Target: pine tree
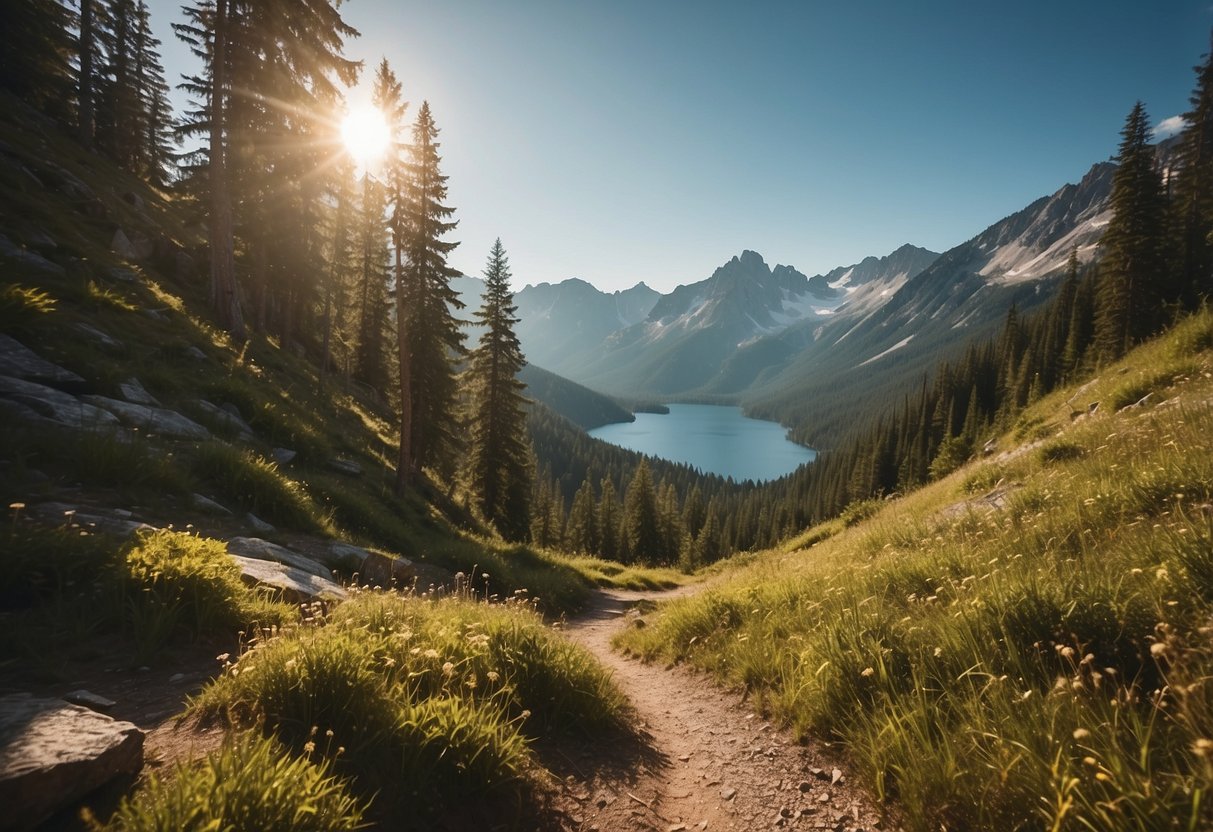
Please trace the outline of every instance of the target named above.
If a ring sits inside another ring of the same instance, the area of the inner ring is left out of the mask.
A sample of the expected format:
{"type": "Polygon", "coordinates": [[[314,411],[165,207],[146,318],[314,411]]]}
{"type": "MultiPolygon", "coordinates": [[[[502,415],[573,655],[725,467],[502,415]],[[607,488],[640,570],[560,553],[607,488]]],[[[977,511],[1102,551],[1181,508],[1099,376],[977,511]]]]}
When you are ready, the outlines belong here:
{"type": "Polygon", "coordinates": [[[454,210],[444,204],[447,193],[446,176],[440,172],[438,133],[428,102],[423,102],[415,124],[402,187],[403,216],[408,233],[405,248],[404,290],[398,302],[407,318],[411,389],[411,457],[416,465],[432,465],[442,469],[451,467],[458,444],[455,419],[457,384],[453,361],[464,353],[464,334],[454,312],[464,307],[449,281],[460,273],[447,265],[446,256],[459,244],[441,239],[457,225],[449,219],[454,210]]]}
{"type": "Polygon", "coordinates": [[[604,559],[622,559],[622,552],[620,544],[620,535],[621,513],[618,495],[611,478],[603,478],[600,489],[601,495],[598,506],[597,526],[599,538],[598,552],[604,559]]]}
{"type": "Polygon", "coordinates": [[[665,553],[665,542],[662,537],[662,531],[656,492],[647,460],[641,460],[627,490],[624,507],[624,528],[631,559],[643,562],[658,562],[665,553]]]}
{"type": "Polygon", "coordinates": [[[70,60],[75,48],[69,30],[74,17],[59,0],[3,0],[0,4],[0,30],[5,36],[4,48],[0,50],[0,86],[36,109],[51,116],[65,125],[75,124],[71,104],[76,98],[70,60]]]}
{"type": "Polygon", "coordinates": [[[1133,344],[1154,333],[1163,322],[1163,302],[1174,297],[1168,286],[1166,259],[1163,246],[1165,241],[1165,205],[1161,181],[1154,162],[1154,151],[1148,141],[1149,133],[1148,117],[1143,103],[1137,102],[1126,120],[1117,159],[1118,167],[1113,179],[1110,201],[1113,215],[1101,241],[1106,252],[1101,271],[1103,278],[1099,293],[1095,332],[1096,350],[1101,362],[1106,363],[1117,359],[1133,344]]]}
{"type": "Polygon", "coordinates": [[[1190,99],[1192,109],[1184,115],[1188,126],[1181,137],[1180,152],[1181,169],[1175,185],[1175,202],[1179,215],[1181,258],[1181,289],[1185,305],[1194,307],[1199,299],[1213,293],[1213,174],[1213,37],[1211,47],[1202,64],[1195,68],[1197,83],[1190,99]]]}
{"type": "MultiPolygon", "coordinates": [[[[525,535],[530,512],[525,499],[531,492],[531,472],[526,438],[524,384],[516,377],[526,363],[513,327],[519,322],[509,284],[510,273],[504,249],[499,238],[494,244],[484,273],[485,287],[482,308],[474,314],[484,329],[479,344],[471,354],[467,378],[472,400],[469,428],[468,474],[473,498],[481,512],[506,539],[522,539],[525,535]]],[[[581,531],[588,551],[596,547],[592,510],[593,500],[591,487],[582,510],[586,517],[578,519],[589,526],[581,531]]],[[[579,507],[575,500],[573,509],[576,516],[579,507]]]]}
{"type": "Polygon", "coordinates": [[[592,485],[588,479],[583,481],[574,498],[569,514],[567,530],[567,540],[570,550],[587,554],[598,554],[600,544],[595,499],[592,485]]]}
{"type": "Polygon", "coordinates": [[[385,223],[386,197],[384,186],[374,181],[369,174],[364,174],[358,208],[355,249],[357,267],[356,282],[356,301],[357,323],[355,333],[354,378],[381,392],[386,392],[388,378],[386,340],[389,302],[388,293],[388,235],[385,223]]]}
{"type": "Polygon", "coordinates": [[[97,85],[97,64],[98,42],[95,11],[98,0],[80,0],[79,25],[77,55],[78,70],[77,77],[77,132],[80,143],[86,148],[91,149],[95,132],[95,103],[94,98],[97,85]]]}

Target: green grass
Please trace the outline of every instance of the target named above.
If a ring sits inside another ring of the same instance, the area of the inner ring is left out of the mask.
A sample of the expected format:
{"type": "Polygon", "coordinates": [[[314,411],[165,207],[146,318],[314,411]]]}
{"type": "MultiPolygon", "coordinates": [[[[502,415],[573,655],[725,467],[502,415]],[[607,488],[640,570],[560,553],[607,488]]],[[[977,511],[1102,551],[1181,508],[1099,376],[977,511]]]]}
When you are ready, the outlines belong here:
{"type": "Polygon", "coordinates": [[[1213,823],[1213,684],[1213,651],[1208,640],[1213,594],[1213,359],[1186,348],[1211,326],[1208,313],[1183,323],[1176,332],[1135,352],[1082,393],[1091,400],[1114,401],[1146,388],[1167,392],[1147,406],[1112,415],[1111,408],[1070,425],[1066,392],[1049,397],[1024,414],[1029,436],[1052,436],[1040,451],[1000,462],[975,462],[942,481],[881,508],[870,518],[803,551],[770,552],[702,596],[670,603],[643,629],[626,631],[621,644],[645,657],[692,662],[748,689],[760,705],[803,734],[840,741],[875,795],[899,807],[907,829],[1206,829],[1213,823]],[[941,511],[1000,480],[1021,483],[1003,510],[941,511]]]}
{"type": "Polygon", "coordinates": [[[236,725],[271,724],[289,746],[299,751],[320,740],[343,749],[337,770],[352,777],[358,794],[375,795],[375,812],[394,817],[407,810],[433,817],[472,798],[522,802],[534,784],[528,774],[534,764],[528,745],[529,738],[554,734],[601,739],[626,730],[626,703],[605,672],[588,653],[552,632],[526,602],[491,605],[476,601],[465,591],[460,597],[431,600],[365,592],[334,609],[328,617],[257,639],[192,705],[202,717],[225,716],[236,725]]]}
{"type": "Polygon", "coordinates": [[[147,783],[131,798],[126,799],[107,825],[94,824],[94,829],[116,832],[176,832],[180,830],[279,830],[283,832],[343,832],[364,827],[364,803],[350,795],[344,782],[331,774],[332,763],[319,754],[294,756],[277,742],[250,732],[228,738],[221,749],[194,763],[177,766],[170,777],[150,776],[147,783]]]}
{"type": "Polygon", "coordinates": [[[310,532],[332,532],[332,524],[303,487],[282,472],[275,463],[250,450],[215,441],[200,444],[192,454],[189,462],[191,474],[227,497],[233,499],[243,508],[272,523],[310,532]]]}
{"type": "Polygon", "coordinates": [[[86,534],[71,528],[45,528],[16,519],[0,532],[0,545],[7,557],[0,583],[0,612],[5,612],[5,626],[0,627],[0,644],[11,661],[42,662],[70,653],[80,643],[98,635],[120,635],[121,641],[110,643],[132,663],[144,664],[170,645],[207,640],[222,644],[234,642],[239,630],[257,627],[278,627],[298,619],[296,608],[242,584],[238,569],[222,542],[167,530],[142,534],[125,543],[106,535],[86,534]]]}

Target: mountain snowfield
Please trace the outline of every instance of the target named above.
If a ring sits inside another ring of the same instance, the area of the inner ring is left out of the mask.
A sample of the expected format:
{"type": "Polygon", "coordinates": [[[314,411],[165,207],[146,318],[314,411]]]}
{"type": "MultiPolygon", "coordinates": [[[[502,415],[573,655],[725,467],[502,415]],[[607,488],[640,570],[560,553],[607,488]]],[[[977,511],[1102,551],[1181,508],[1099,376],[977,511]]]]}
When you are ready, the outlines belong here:
{"type": "MultiPolygon", "coordinates": [[[[828,414],[849,412],[897,386],[921,383],[922,374],[970,339],[991,333],[1013,304],[1024,311],[1047,300],[1074,250],[1084,265],[1096,258],[1099,241],[1110,218],[1109,197],[1115,164],[1100,161],[1075,184],[1066,184],[940,255],[908,243],[890,253],[809,277],[789,265],[769,266],[760,254],[747,250],[723,264],[708,278],[661,294],[642,283],[622,292],[604,293],[580,278],[526,286],[516,293],[520,322],[516,330],[529,361],[595,390],[618,396],[739,402],[754,414],[791,424],[802,442],[834,439],[844,427],[828,414]]],[[[471,305],[474,301],[476,279],[466,278],[459,285],[471,305]]]]}

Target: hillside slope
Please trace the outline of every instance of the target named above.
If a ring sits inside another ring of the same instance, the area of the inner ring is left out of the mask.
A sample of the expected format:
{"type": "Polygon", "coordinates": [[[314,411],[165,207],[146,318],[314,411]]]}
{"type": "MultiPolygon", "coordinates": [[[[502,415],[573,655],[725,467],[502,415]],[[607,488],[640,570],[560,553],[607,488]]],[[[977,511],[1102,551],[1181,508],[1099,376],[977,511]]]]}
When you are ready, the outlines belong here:
{"type": "Polygon", "coordinates": [[[623,644],[645,656],[687,661],[746,687],[766,709],[801,732],[841,740],[876,794],[899,805],[908,829],[1204,829],[1213,824],[1211,751],[1213,655],[1207,637],[1213,597],[1213,314],[1207,310],[1136,351],[1086,384],[1050,395],[1028,409],[990,455],[907,497],[865,504],[738,569],[728,570],[720,586],[692,600],[673,603],[624,636],[623,644]]]}

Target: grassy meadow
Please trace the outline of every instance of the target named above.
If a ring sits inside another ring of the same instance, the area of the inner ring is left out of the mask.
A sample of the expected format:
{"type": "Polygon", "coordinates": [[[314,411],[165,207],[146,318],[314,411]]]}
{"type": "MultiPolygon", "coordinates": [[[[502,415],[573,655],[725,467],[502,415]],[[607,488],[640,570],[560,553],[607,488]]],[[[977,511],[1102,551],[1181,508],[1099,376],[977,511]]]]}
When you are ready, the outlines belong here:
{"type": "Polygon", "coordinates": [[[1019,449],[972,462],[934,485],[877,507],[870,517],[850,525],[837,521],[756,558],[701,595],[664,606],[648,627],[622,633],[619,644],[642,657],[690,662],[748,690],[765,709],[796,730],[840,744],[877,797],[891,804],[907,829],[1093,830],[1206,829],[1213,825],[1213,641],[1213,315],[1206,310],[1104,371],[1091,383],[1054,394],[1033,405],[1000,442],[1000,449],[1019,449]],[[1094,402],[1101,402],[1093,415],[1073,418],[1094,402]]]}

